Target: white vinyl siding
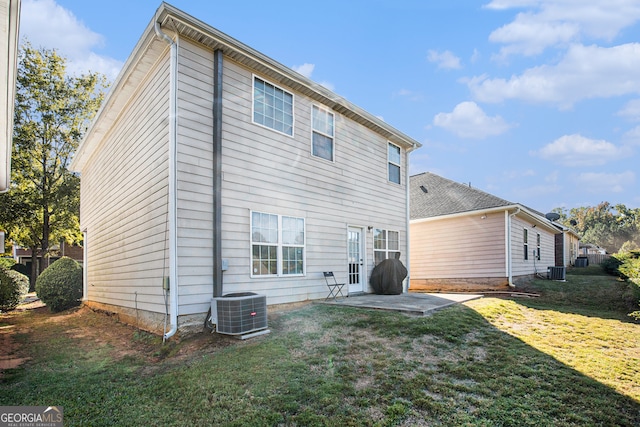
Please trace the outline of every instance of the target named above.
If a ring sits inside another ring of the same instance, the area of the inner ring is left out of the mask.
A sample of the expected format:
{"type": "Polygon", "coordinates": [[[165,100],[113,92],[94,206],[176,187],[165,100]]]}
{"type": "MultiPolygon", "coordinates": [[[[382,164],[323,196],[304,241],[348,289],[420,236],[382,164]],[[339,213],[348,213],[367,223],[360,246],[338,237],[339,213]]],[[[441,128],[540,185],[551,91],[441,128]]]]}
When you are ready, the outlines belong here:
{"type": "Polygon", "coordinates": [[[512,217],[512,275],[515,277],[534,274],[537,272],[546,275],[547,267],[555,265],[555,233],[548,231],[545,227],[538,226],[534,229],[533,224],[523,219],[519,216],[512,217]],[[536,230],[540,235],[540,257],[539,261],[535,255],[534,250],[531,249],[531,245],[536,243],[534,239],[535,234],[530,230],[536,230]],[[529,251],[529,259],[524,261],[523,257],[524,237],[523,229],[528,229],[529,251]]]}
{"type": "Polygon", "coordinates": [[[487,214],[485,220],[479,215],[471,215],[462,217],[420,222],[415,222],[410,225],[411,233],[411,279],[444,279],[495,278],[506,277],[505,264],[505,228],[504,213],[487,214]]]}
{"type": "Polygon", "coordinates": [[[178,136],[177,159],[177,246],[178,279],[180,288],[179,303],[179,315],[185,315],[206,312],[209,306],[213,288],[213,200],[213,52],[185,40],[180,40],[178,77],[178,107],[179,115],[177,132],[178,136]]]}
{"type": "MultiPolygon", "coordinates": [[[[325,298],[326,292],[322,271],[334,271],[338,280],[347,280],[347,229],[349,224],[366,225],[373,224],[381,228],[399,231],[399,244],[402,254],[406,256],[406,187],[387,185],[388,140],[369,129],[338,114],[334,116],[335,135],[333,144],[340,147],[340,156],[335,156],[334,162],[320,162],[309,150],[312,127],[312,107],[316,102],[300,94],[295,94],[294,113],[296,130],[293,138],[251,123],[253,75],[251,71],[225,57],[223,103],[223,179],[222,183],[223,213],[223,258],[228,259],[229,267],[224,273],[225,292],[247,292],[266,293],[269,304],[274,304],[325,298]],[[250,224],[252,210],[305,219],[306,242],[305,259],[305,276],[290,280],[275,276],[250,278],[250,224]],[[385,209],[380,209],[379,200],[385,200],[385,209]]],[[[371,233],[365,233],[367,275],[373,267],[373,242],[371,233]]]]}
{"type": "Polygon", "coordinates": [[[81,216],[82,226],[90,237],[87,248],[87,299],[99,303],[163,313],[165,309],[162,288],[163,277],[167,274],[168,254],[165,239],[167,227],[168,131],[167,125],[169,86],[169,58],[167,54],[150,71],[149,76],[133,95],[121,114],[121,118],[104,138],[82,171],[81,200],[81,216]]]}
{"type": "MultiPolygon", "coordinates": [[[[277,83],[296,98],[292,105],[292,136],[254,123],[254,76],[262,78],[249,69],[224,56],[223,67],[222,167],[222,227],[222,257],[229,266],[224,272],[223,293],[250,292],[265,294],[269,305],[324,298],[327,294],[322,271],[334,271],[339,281],[347,278],[347,232],[349,224],[365,227],[369,224],[388,230],[399,230],[398,243],[402,255],[406,256],[406,187],[388,184],[388,141],[385,137],[339,114],[334,114],[334,147],[340,146],[340,156],[334,156],[334,162],[320,161],[309,150],[312,132],[312,106],[320,103],[277,83]],[[296,277],[288,280],[286,276],[251,277],[251,215],[253,211],[304,220],[304,245],[292,244],[283,245],[287,271],[295,271],[296,277]],[[300,256],[303,262],[303,275],[299,275],[300,256]],[[385,209],[380,209],[380,200],[384,200],[385,209]]],[[[155,64],[137,87],[122,110],[108,112],[118,116],[84,166],[82,172],[82,224],[90,238],[87,250],[88,299],[100,303],[164,314],[166,309],[162,287],[163,277],[169,274],[167,232],[169,116],[169,49],[157,40],[146,63],[155,64]],[[159,59],[155,56],[159,47],[163,53],[159,59]]],[[[170,285],[178,292],[179,316],[205,314],[209,306],[213,288],[213,112],[213,52],[182,37],[179,42],[177,182],[177,243],[178,283],[170,285]]],[[[366,244],[365,266],[367,278],[373,267],[373,239],[371,233],[364,233],[366,244]]],[[[406,164],[406,150],[402,149],[400,162],[406,164]]]]}

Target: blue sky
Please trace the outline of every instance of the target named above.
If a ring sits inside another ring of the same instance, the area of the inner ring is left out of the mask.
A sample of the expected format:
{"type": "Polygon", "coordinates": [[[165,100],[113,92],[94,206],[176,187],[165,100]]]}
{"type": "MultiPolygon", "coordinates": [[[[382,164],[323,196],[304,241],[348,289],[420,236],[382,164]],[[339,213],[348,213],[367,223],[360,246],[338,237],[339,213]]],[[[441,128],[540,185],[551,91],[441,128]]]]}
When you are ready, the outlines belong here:
{"type": "MultiPolygon", "coordinates": [[[[254,1],[175,0],[169,3],[324,85],[422,143],[423,147],[411,155],[410,173],[432,172],[543,212],[556,208],[590,207],[604,201],[637,209],[640,203],[640,0],[394,0],[254,1]]],[[[99,71],[114,79],[161,2],[148,0],[95,2],[83,0],[22,0],[21,34],[35,46],[54,48],[67,58],[70,72],[99,71]]]]}

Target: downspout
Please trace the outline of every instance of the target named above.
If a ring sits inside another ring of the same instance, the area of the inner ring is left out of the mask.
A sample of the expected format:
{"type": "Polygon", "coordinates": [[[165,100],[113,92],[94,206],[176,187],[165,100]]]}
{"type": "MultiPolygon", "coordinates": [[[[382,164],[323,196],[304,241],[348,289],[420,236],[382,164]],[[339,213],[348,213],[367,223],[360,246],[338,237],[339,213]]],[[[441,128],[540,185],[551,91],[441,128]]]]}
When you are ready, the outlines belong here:
{"type": "Polygon", "coordinates": [[[87,242],[88,232],[86,228],[82,231],[83,235],[83,272],[82,270],[83,278],[83,292],[82,301],[88,301],[88,240],[87,242]]]}
{"type": "Polygon", "coordinates": [[[410,284],[410,279],[411,275],[410,271],[410,187],[409,154],[416,149],[416,145],[413,144],[412,148],[407,150],[406,155],[406,169],[405,173],[406,191],[406,236],[406,270],[407,268],[406,286],[403,292],[409,292],[410,284]]]}
{"type": "Polygon", "coordinates": [[[222,241],[221,237],[222,231],[222,201],[221,192],[222,170],[222,90],[223,68],[223,52],[220,50],[215,50],[214,55],[213,110],[213,206],[213,297],[221,297],[223,293],[222,241]]]}
{"type": "Polygon", "coordinates": [[[156,20],[154,27],[157,36],[166,42],[170,47],[170,74],[169,115],[169,154],[168,158],[169,166],[169,181],[168,190],[169,194],[168,207],[169,239],[169,282],[170,304],[170,313],[171,329],[164,334],[163,340],[170,338],[177,332],[178,326],[178,291],[177,268],[177,212],[176,210],[177,202],[176,182],[177,174],[177,64],[178,60],[177,55],[178,46],[176,42],[167,35],[161,31],[159,22],[156,20]]]}
{"type": "MultiPolygon", "coordinates": [[[[508,281],[508,285],[513,288],[515,288],[515,284],[513,283],[512,266],[513,262],[512,257],[512,243],[511,239],[512,229],[512,217],[516,215],[520,212],[519,206],[513,214],[508,214],[507,219],[507,235],[505,236],[506,240],[507,252],[507,260],[508,268],[507,266],[508,281]]],[[[507,213],[509,211],[504,211],[507,213]]]]}

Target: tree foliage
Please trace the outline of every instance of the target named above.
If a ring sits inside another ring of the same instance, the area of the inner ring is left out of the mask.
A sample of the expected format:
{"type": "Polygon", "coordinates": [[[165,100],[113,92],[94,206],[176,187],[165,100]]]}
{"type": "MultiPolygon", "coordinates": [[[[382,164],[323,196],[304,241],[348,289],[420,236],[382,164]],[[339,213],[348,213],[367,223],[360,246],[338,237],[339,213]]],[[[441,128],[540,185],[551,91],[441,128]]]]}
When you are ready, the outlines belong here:
{"type": "Polygon", "coordinates": [[[628,208],[623,204],[612,205],[608,202],[602,202],[596,206],[574,208],[567,212],[559,207],[553,210],[561,216],[559,222],[575,230],[581,237],[581,242],[595,244],[606,249],[608,253],[614,253],[624,250],[630,250],[640,246],[640,208],[632,209],[628,208]]]}
{"type": "MultiPolygon", "coordinates": [[[[66,75],[66,60],[53,50],[32,48],[28,43],[21,47],[19,54],[15,108],[13,142],[11,187],[9,192],[0,196],[0,223],[8,232],[11,239],[21,246],[40,251],[40,255],[46,256],[51,241],[65,240],[69,243],[78,242],[81,238],[79,226],[79,177],[69,170],[70,161],[90,121],[100,107],[106,87],[106,78],[98,73],[91,73],[77,77],[66,75]]],[[[32,270],[32,283],[39,272],[32,270]]]]}

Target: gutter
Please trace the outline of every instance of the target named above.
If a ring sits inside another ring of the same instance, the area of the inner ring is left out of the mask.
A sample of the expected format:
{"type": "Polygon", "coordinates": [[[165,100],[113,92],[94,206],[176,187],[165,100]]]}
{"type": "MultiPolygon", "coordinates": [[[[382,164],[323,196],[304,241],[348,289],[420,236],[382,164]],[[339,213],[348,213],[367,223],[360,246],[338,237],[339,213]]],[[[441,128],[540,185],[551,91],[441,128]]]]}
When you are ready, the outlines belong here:
{"type": "Polygon", "coordinates": [[[168,190],[169,194],[168,207],[169,239],[169,288],[164,291],[170,293],[170,313],[171,329],[163,334],[163,341],[171,337],[177,332],[178,326],[178,291],[177,268],[177,195],[176,189],[177,185],[177,76],[177,64],[178,60],[177,53],[178,47],[177,42],[161,31],[159,21],[154,22],[154,28],[156,35],[170,46],[170,75],[169,116],[169,154],[168,158],[169,166],[169,181],[168,190]]]}
{"type": "Polygon", "coordinates": [[[509,287],[515,288],[515,284],[513,283],[512,264],[513,264],[512,257],[512,243],[511,239],[512,225],[512,218],[522,210],[518,207],[512,214],[508,214],[508,210],[505,211],[507,226],[507,232],[505,237],[507,250],[507,267],[508,283],[509,287]]]}

